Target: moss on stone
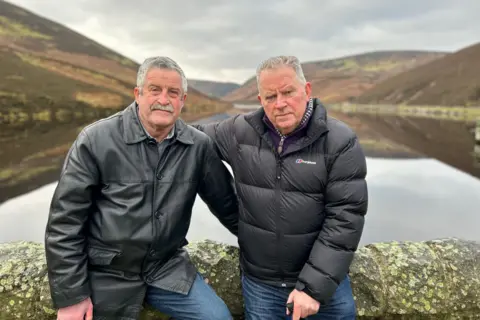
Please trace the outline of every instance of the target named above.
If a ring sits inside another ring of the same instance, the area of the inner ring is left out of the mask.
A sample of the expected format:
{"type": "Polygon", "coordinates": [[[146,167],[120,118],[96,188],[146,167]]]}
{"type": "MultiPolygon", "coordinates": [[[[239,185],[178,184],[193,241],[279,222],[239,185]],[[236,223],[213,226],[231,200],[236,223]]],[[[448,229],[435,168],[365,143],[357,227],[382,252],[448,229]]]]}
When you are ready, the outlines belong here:
{"type": "Polygon", "coordinates": [[[360,249],[357,253],[352,266],[353,288],[359,316],[376,317],[380,316],[395,319],[453,319],[457,318],[480,319],[480,277],[479,273],[480,257],[480,244],[473,242],[454,239],[441,239],[423,242],[393,242],[372,244],[360,249]]]}
{"type": "Polygon", "coordinates": [[[2,289],[0,291],[0,319],[5,316],[8,319],[34,319],[43,320],[56,319],[55,311],[51,308],[46,268],[46,264],[43,245],[29,242],[19,242],[15,243],[6,243],[0,245],[0,285],[2,289]],[[40,292],[46,292],[47,299],[40,299],[40,292]],[[47,313],[45,310],[51,310],[47,313]]]}
{"type": "Polygon", "coordinates": [[[188,246],[188,250],[193,262],[212,287],[225,302],[234,316],[243,314],[243,297],[241,293],[241,286],[239,264],[239,257],[238,248],[231,246],[207,240],[206,241],[194,243],[188,246]]]}
{"type": "Polygon", "coordinates": [[[386,289],[382,279],[381,266],[375,258],[374,250],[368,247],[365,247],[358,251],[351,266],[350,275],[352,281],[351,283],[357,309],[357,314],[360,316],[375,316],[384,313],[387,307],[388,302],[383,294],[386,289]]]}
{"type": "MultiPolygon", "coordinates": [[[[423,242],[403,242],[375,243],[359,249],[352,264],[350,273],[357,309],[358,319],[406,319],[410,320],[469,319],[480,319],[480,243],[455,239],[442,239],[423,242]]],[[[52,309],[45,262],[43,245],[25,242],[0,244],[0,319],[23,319],[54,320],[56,312],[52,309]]],[[[239,267],[239,248],[207,240],[191,243],[187,248],[194,263],[218,294],[224,300],[236,319],[242,319],[243,307],[239,267]]],[[[169,318],[156,312],[147,306],[141,315],[140,320],[160,320],[169,318]]]]}

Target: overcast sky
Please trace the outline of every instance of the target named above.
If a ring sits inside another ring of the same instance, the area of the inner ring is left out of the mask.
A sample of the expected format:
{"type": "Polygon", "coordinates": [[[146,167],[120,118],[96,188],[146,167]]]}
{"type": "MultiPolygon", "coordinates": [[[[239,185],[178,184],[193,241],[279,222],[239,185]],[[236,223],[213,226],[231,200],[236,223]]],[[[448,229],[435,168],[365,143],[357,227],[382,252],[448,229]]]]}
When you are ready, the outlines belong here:
{"type": "Polygon", "coordinates": [[[236,1],[206,0],[135,0],[7,0],[65,25],[139,62],[151,55],[167,55],[180,63],[189,78],[197,78],[241,83],[253,75],[257,64],[269,56],[281,54],[294,54],[304,61],[319,60],[376,50],[404,49],[453,51],[480,41],[480,0],[405,0],[401,1],[373,0],[240,0],[236,1]]]}

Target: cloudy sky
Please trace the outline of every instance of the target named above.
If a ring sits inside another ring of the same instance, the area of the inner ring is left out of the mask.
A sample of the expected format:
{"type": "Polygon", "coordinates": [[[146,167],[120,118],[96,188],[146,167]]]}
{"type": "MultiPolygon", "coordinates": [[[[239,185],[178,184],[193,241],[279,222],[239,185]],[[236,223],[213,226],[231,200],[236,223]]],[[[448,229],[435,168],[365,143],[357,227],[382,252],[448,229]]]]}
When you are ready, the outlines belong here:
{"type": "Polygon", "coordinates": [[[63,24],[139,62],[151,55],[167,55],[178,61],[190,78],[243,82],[253,75],[257,64],[269,56],[281,54],[294,54],[304,61],[319,60],[376,50],[404,49],[453,51],[480,41],[480,0],[405,0],[401,1],[373,0],[241,0],[235,1],[207,0],[135,0],[7,0],[43,16],[63,24]]]}

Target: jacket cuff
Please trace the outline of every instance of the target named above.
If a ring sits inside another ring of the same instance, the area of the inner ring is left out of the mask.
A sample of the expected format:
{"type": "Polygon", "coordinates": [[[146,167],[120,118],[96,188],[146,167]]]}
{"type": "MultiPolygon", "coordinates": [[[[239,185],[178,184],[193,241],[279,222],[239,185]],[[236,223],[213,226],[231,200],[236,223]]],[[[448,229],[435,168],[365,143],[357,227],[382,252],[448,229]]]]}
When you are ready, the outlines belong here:
{"type": "Polygon", "coordinates": [[[51,286],[51,295],[52,299],[53,307],[57,309],[66,307],[74,305],[90,297],[91,293],[88,281],[80,287],[70,289],[59,289],[51,286]]]}
{"type": "Polygon", "coordinates": [[[311,291],[303,282],[297,281],[295,288],[296,290],[301,291],[305,293],[312,298],[318,302],[322,305],[326,304],[326,301],[322,296],[311,291]]]}

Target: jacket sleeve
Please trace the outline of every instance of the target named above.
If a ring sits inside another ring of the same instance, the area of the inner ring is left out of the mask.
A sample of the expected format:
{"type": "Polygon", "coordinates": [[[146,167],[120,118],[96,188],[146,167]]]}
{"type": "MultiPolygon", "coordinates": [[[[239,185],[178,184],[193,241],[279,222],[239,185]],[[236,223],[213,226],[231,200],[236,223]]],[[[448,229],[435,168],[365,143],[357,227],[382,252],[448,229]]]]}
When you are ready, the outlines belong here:
{"type": "Polygon", "coordinates": [[[236,236],[238,235],[238,203],[234,185],[233,178],[230,173],[217,154],[213,141],[209,137],[204,159],[203,172],[203,177],[199,187],[199,194],[202,199],[207,205],[210,210],[229,231],[236,236]]]}
{"type": "Polygon", "coordinates": [[[215,145],[216,150],[221,159],[231,165],[230,151],[235,150],[234,146],[236,143],[234,132],[234,122],[238,116],[234,116],[222,121],[214,123],[204,124],[194,124],[191,126],[205,133],[212,139],[215,145]]]}
{"type": "Polygon", "coordinates": [[[364,221],[368,205],[368,195],[366,179],[366,160],[357,137],[353,134],[347,139],[345,141],[338,151],[334,151],[334,157],[331,161],[331,167],[328,172],[329,176],[325,192],[325,221],[312,249],[307,262],[304,266],[299,276],[296,287],[297,290],[302,290],[322,304],[326,304],[333,295],[339,284],[346,276],[348,272],[363,231],[364,221]]]}
{"type": "Polygon", "coordinates": [[[85,246],[86,242],[84,232],[92,202],[92,195],[98,181],[98,171],[91,150],[89,140],[85,132],[81,132],[67,154],[61,173],[60,178],[52,199],[46,228],[45,241],[46,258],[51,296],[55,308],[61,308],[75,304],[89,297],[91,293],[89,287],[87,269],[87,257],[85,253],[85,246]]]}

